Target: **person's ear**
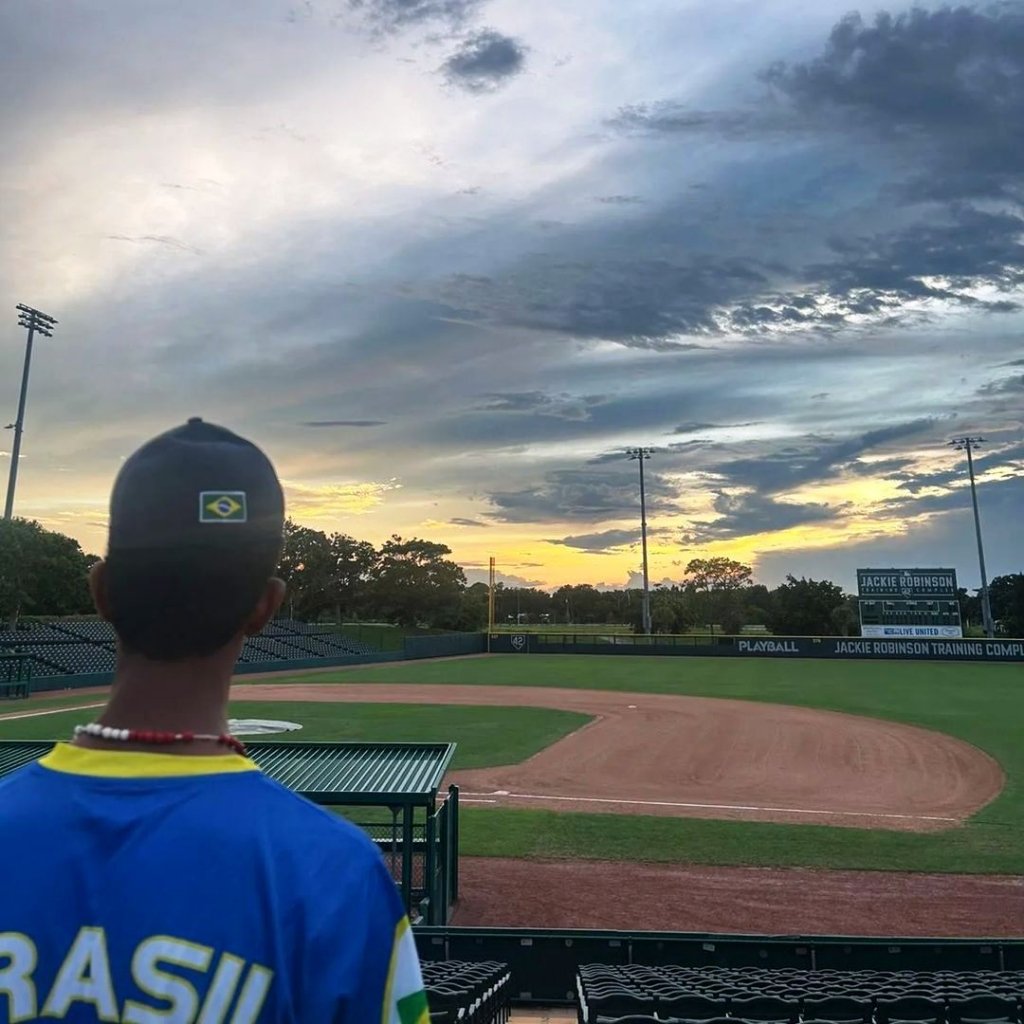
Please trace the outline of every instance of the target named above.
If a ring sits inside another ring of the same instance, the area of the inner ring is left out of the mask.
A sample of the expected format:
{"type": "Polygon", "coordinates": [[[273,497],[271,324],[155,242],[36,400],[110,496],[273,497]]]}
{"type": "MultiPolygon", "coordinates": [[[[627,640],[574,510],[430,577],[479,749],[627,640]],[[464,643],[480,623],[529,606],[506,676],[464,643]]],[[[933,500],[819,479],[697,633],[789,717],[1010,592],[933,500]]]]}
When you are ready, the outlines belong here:
{"type": "Polygon", "coordinates": [[[285,595],[286,586],[283,581],[275,577],[268,580],[263,592],[252,614],[246,622],[243,633],[247,636],[252,636],[260,633],[267,624],[274,618],[281,606],[285,595]]]}
{"type": "Polygon", "coordinates": [[[88,579],[89,588],[93,603],[98,614],[105,621],[111,621],[111,612],[107,584],[107,567],[105,561],[100,560],[93,564],[89,570],[88,579]]]}

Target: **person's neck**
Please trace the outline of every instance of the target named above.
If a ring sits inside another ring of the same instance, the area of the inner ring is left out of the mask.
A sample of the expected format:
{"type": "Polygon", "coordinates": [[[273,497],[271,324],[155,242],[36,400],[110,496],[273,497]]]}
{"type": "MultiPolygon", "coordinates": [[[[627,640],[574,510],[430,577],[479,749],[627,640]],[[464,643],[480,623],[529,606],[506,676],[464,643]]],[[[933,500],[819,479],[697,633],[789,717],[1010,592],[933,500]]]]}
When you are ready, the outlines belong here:
{"type": "MultiPolygon", "coordinates": [[[[141,731],[203,734],[217,736],[227,732],[227,708],[231,680],[236,657],[233,652],[175,662],[158,662],[120,651],[117,670],[108,703],[96,720],[100,725],[141,731]]],[[[223,746],[209,740],[155,745],[102,740],[91,736],[80,736],[74,741],[80,746],[177,754],[224,754],[228,752],[223,746]]]]}

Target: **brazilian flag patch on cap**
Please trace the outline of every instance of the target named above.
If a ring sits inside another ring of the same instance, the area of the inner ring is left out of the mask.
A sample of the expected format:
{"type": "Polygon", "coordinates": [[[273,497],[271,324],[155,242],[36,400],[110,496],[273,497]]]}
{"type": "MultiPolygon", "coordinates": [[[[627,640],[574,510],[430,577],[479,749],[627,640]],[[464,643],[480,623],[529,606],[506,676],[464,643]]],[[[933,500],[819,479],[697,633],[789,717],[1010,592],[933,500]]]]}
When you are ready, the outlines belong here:
{"type": "Polygon", "coordinates": [[[199,494],[199,521],[203,523],[245,523],[247,518],[246,493],[239,491],[206,491],[199,494]]]}

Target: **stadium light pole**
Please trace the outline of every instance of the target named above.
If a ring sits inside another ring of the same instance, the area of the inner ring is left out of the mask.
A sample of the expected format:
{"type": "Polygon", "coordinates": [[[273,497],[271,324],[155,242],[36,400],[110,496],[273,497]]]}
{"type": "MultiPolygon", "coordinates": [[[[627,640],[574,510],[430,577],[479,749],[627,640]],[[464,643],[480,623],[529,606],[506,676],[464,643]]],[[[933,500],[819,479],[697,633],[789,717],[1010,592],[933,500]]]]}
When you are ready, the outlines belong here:
{"type": "Polygon", "coordinates": [[[649,447],[635,447],[627,450],[627,457],[638,462],[639,470],[641,517],[641,529],[643,572],[642,627],[644,634],[650,635],[652,631],[651,623],[647,539],[646,502],[645,493],[644,462],[651,457],[653,449],[649,447]]]}
{"type": "Polygon", "coordinates": [[[8,425],[8,429],[14,428],[14,439],[11,454],[11,462],[5,507],[4,520],[12,519],[15,490],[17,479],[32,351],[35,333],[52,338],[52,329],[59,322],[52,317],[38,310],[23,304],[18,304],[16,308],[19,314],[18,324],[27,329],[27,340],[16,423],[8,425]]]}
{"type": "Polygon", "coordinates": [[[982,437],[963,435],[950,440],[949,444],[955,451],[966,451],[974,518],[981,580],[981,598],[983,625],[986,635],[990,638],[994,636],[994,624],[991,611],[984,555],[982,536],[973,462],[973,449],[985,441],[982,437]]]}

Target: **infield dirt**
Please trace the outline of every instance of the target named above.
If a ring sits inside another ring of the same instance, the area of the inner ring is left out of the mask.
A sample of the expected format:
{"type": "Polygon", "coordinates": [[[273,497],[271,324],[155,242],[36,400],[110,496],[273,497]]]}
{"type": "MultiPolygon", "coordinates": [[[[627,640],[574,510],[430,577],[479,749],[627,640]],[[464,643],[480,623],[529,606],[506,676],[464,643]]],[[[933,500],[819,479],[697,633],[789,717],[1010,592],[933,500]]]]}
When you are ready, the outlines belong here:
{"type": "Polygon", "coordinates": [[[963,740],[925,729],[884,720],[778,704],[670,695],[530,687],[402,684],[239,684],[232,688],[232,699],[547,707],[586,713],[595,720],[519,764],[454,772],[449,780],[459,785],[464,799],[486,805],[830,825],[921,831],[955,827],[999,794],[1005,778],[996,760],[963,740]]]}

